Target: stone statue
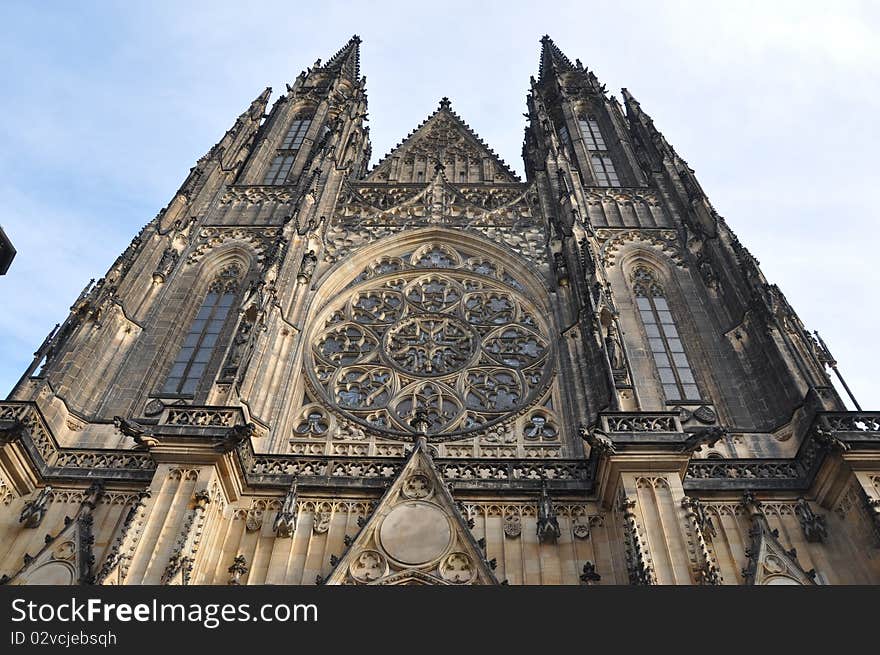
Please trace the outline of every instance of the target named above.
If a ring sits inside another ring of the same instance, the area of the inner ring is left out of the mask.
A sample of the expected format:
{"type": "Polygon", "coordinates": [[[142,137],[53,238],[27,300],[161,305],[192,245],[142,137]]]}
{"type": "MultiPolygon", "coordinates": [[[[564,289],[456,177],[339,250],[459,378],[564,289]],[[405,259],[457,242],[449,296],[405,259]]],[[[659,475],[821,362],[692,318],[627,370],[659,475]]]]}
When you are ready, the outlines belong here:
{"type": "Polygon", "coordinates": [[[299,283],[304,284],[308,283],[314,273],[317,266],[317,259],[314,250],[309,250],[303,257],[297,279],[299,283]]]}
{"type": "Polygon", "coordinates": [[[537,534],[539,541],[543,543],[555,543],[561,535],[561,531],[554,506],[547,490],[546,485],[544,485],[538,507],[537,534]]]}
{"type": "Polygon", "coordinates": [[[613,321],[608,325],[605,340],[606,346],[610,363],[613,370],[620,370],[625,368],[625,360],[620,335],[615,323],[613,321]]]}

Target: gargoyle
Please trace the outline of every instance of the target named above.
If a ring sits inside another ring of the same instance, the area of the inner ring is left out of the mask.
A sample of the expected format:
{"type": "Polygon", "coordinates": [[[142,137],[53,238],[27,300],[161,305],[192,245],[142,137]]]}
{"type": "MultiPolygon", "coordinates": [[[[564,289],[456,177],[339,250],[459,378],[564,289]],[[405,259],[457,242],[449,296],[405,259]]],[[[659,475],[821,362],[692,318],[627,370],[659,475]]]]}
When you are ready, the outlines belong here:
{"type": "Polygon", "coordinates": [[[820,426],[816,426],[814,429],[814,438],[817,443],[827,450],[832,451],[845,452],[850,449],[850,445],[844,442],[834,435],[832,431],[826,429],[820,426]]]}
{"type": "Polygon", "coordinates": [[[114,416],[113,421],[116,428],[122,434],[133,439],[139,448],[150,448],[159,445],[159,440],[147,433],[147,428],[134,421],[118,416],[114,416]]]}
{"type": "Polygon", "coordinates": [[[718,426],[712,426],[691,432],[681,447],[681,452],[693,453],[704,445],[711,447],[722,438],[726,435],[726,431],[722,428],[718,426]]]}
{"type": "Polygon", "coordinates": [[[257,434],[256,426],[252,423],[248,423],[243,425],[237,425],[230,428],[226,437],[214,447],[219,452],[229,452],[248,439],[257,434]]]}
{"type": "Polygon", "coordinates": [[[599,455],[612,455],[616,453],[616,448],[613,442],[604,431],[598,428],[590,430],[580,425],[579,432],[580,436],[588,443],[592,450],[596,450],[599,455]]]}
{"type": "Polygon", "coordinates": [[[20,438],[23,432],[25,427],[21,420],[17,419],[10,421],[0,421],[0,447],[13,442],[20,438]]]}

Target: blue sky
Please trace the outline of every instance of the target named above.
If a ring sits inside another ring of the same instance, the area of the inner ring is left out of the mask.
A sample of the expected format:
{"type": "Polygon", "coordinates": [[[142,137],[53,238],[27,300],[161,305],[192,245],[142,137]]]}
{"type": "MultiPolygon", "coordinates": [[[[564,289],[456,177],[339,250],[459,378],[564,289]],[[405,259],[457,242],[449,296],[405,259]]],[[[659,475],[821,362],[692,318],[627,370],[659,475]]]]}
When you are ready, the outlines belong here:
{"type": "Polygon", "coordinates": [[[0,222],[19,251],[8,275],[0,279],[0,397],[9,391],[52,326],[63,318],[88,278],[100,278],[137,231],[167,203],[191,167],[267,84],[279,92],[317,58],[328,59],[354,32],[362,36],[362,73],[366,75],[374,162],[449,96],[455,109],[518,173],[528,78],[537,72],[540,35],[548,32],[569,57],[581,59],[616,94],[627,86],[699,177],[713,203],[760,262],[769,280],[778,283],[807,326],[823,334],[863,407],[880,407],[875,333],[880,320],[876,232],[880,224],[875,153],[880,151],[880,4],[865,2],[529,2],[321,2],[4,2],[0,9],[0,189],[0,222]]]}

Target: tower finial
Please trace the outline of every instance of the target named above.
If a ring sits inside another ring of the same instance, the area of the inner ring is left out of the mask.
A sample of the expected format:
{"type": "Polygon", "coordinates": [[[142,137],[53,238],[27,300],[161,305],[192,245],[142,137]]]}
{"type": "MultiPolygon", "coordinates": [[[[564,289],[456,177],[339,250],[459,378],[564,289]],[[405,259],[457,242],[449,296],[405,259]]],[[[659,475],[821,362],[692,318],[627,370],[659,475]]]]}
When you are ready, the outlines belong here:
{"type": "Polygon", "coordinates": [[[451,110],[451,102],[448,97],[445,96],[440,100],[438,110],[447,110],[447,111],[451,110]]]}
{"type": "Polygon", "coordinates": [[[360,77],[359,64],[359,47],[361,43],[361,38],[355,33],[342,48],[327,61],[323,68],[336,71],[341,75],[353,81],[357,81],[360,77]]]}
{"type": "Polygon", "coordinates": [[[539,80],[543,80],[545,76],[552,72],[565,71],[572,71],[576,68],[564,53],[563,53],[548,35],[544,35],[541,40],[542,47],[541,50],[539,70],[539,80]]]}

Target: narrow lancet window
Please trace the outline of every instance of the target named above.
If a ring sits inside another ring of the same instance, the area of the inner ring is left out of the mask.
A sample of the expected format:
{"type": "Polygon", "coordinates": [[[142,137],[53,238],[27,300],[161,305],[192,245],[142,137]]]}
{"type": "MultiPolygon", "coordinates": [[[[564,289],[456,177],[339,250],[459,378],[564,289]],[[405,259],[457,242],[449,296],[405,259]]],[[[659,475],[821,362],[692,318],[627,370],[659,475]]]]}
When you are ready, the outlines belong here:
{"type": "Polygon", "coordinates": [[[311,118],[298,118],[293,121],[265,175],[263,183],[269,185],[276,185],[285,183],[292,168],[298,151],[302,146],[307,132],[311,124],[311,118]]]}
{"type": "Polygon", "coordinates": [[[586,148],[590,154],[590,161],[596,181],[599,186],[620,186],[620,181],[615,169],[597,120],[593,115],[579,119],[578,123],[586,148]]]}
{"type": "Polygon", "coordinates": [[[211,285],[175,359],[168,377],[162,389],[163,393],[191,396],[195,393],[214,352],[239,289],[240,269],[234,264],[224,268],[211,285]]]}
{"type": "Polygon", "coordinates": [[[658,371],[666,400],[672,402],[700,400],[700,394],[683,345],[682,339],[669,306],[663,289],[652,272],[643,266],[634,271],[634,291],[639,312],[648,337],[648,344],[658,371]]]}

